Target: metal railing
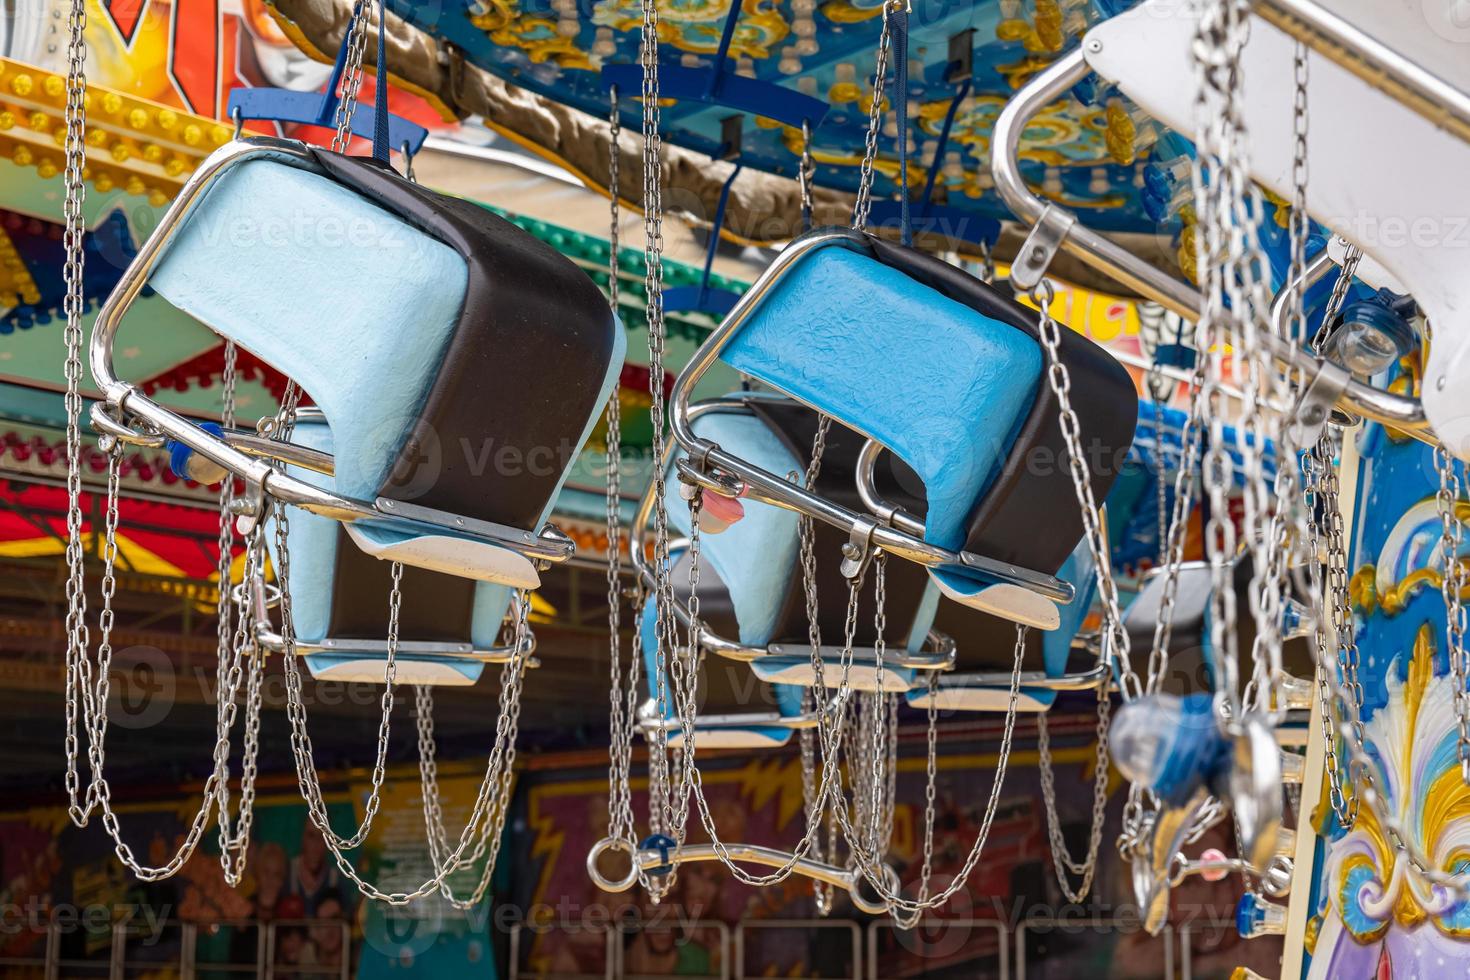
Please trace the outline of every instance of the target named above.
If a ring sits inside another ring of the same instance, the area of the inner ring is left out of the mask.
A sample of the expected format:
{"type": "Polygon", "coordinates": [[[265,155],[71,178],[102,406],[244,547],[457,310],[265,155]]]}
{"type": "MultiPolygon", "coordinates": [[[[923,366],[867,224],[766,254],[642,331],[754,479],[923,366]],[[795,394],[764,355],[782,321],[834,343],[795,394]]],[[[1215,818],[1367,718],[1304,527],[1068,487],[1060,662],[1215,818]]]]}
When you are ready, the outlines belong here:
{"type": "MultiPolygon", "coordinates": [[[[1010,980],[1010,948],[1012,936],[1005,923],[991,919],[954,919],[926,918],[906,934],[897,930],[890,918],[871,922],[867,929],[866,958],[868,980],[879,980],[880,940],[885,933],[893,935],[901,945],[905,945],[913,955],[934,961],[934,967],[937,971],[953,964],[944,962],[945,955],[963,954],[970,933],[987,931],[995,933],[996,946],[996,977],[1000,980],[1010,980]],[[931,938],[935,930],[942,930],[946,935],[936,939],[931,938]],[[930,948],[921,951],[911,948],[916,943],[930,948]],[[959,944],[950,949],[958,937],[959,944]]],[[[964,961],[966,968],[973,968],[975,961],[971,958],[964,961]]]]}
{"type": "MultiPolygon", "coordinates": [[[[532,966],[522,961],[529,950],[527,932],[543,936],[547,930],[518,923],[509,928],[509,980],[613,980],[664,975],[656,972],[628,973],[625,938],[641,931],[684,933],[684,942],[701,933],[700,944],[718,953],[718,964],[712,960],[708,980],[741,980],[764,973],[776,964],[754,961],[753,938],[783,931],[807,934],[827,930],[848,935],[849,980],[877,980],[887,968],[885,951],[907,964],[904,976],[924,976],[925,970],[950,971],[962,964],[999,980],[1025,980],[1037,935],[1112,937],[1142,934],[1141,925],[1133,918],[1029,918],[1014,927],[997,919],[926,919],[903,941],[890,920],[802,919],[743,920],[733,927],[718,920],[677,921],[665,925],[619,924],[580,927],[571,931],[599,936],[585,948],[600,947],[601,962],[592,968],[532,966]],[[994,934],[994,951],[969,949],[975,935],[994,934]],[[895,952],[894,941],[905,948],[895,952]]],[[[25,955],[0,956],[0,976],[22,975],[22,970],[52,980],[76,977],[122,979],[146,971],[183,980],[222,975],[280,980],[308,977],[348,980],[352,975],[352,934],[347,921],[307,920],[228,920],[205,927],[172,919],[150,924],[155,933],[152,942],[140,942],[142,923],[118,923],[98,932],[51,923],[38,931],[38,949],[25,955]],[[320,930],[326,926],[341,930],[339,961],[330,965],[278,962],[285,929],[320,930]],[[256,932],[248,944],[253,950],[251,959],[242,958],[238,940],[225,958],[215,958],[199,946],[224,929],[256,932]],[[80,957],[67,939],[81,934],[106,942],[80,957]]],[[[1162,963],[1160,980],[1191,980],[1198,936],[1208,932],[1234,932],[1234,920],[1210,918],[1184,922],[1144,941],[1157,946],[1162,963]]],[[[1085,939],[1046,952],[1047,969],[1056,970],[1056,957],[1085,956],[1095,964],[1096,944],[1085,939]]],[[[1124,968],[1138,964],[1124,959],[1124,968]]]]}
{"type": "Polygon", "coordinates": [[[782,930],[821,931],[849,931],[851,936],[851,958],[852,970],[849,980],[863,980],[863,955],[862,930],[857,922],[849,920],[820,919],[816,920],[794,919],[773,919],[769,920],[743,920],[738,924],[735,934],[735,961],[734,980],[746,980],[750,976],[747,972],[747,936],[753,933],[782,930]]]}
{"type": "Polygon", "coordinates": [[[199,959],[199,943],[204,934],[196,923],[166,920],[153,924],[159,936],[177,930],[177,939],[138,943],[140,923],[116,923],[104,931],[94,932],[81,927],[49,923],[42,930],[44,937],[39,955],[0,956],[0,974],[10,975],[17,970],[39,970],[47,980],[60,980],[64,977],[106,977],[110,980],[122,980],[144,970],[175,974],[183,980],[194,980],[200,974],[228,974],[272,980],[296,977],[351,979],[352,934],[348,922],[305,918],[301,920],[227,920],[208,925],[210,934],[223,929],[255,929],[254,961],[199,959]],[[281,928],[318,930],[328,927],[340,929],[341,940],[339,960],[336,964],[299,964],[275,962],[281,928]],[[64,948],[64,936],[79,935],[106,936],[106,947],[98,947],[96,957],[79,958],[64,948]],[[160,955],[139,955],[143,948],[160,955]]]}

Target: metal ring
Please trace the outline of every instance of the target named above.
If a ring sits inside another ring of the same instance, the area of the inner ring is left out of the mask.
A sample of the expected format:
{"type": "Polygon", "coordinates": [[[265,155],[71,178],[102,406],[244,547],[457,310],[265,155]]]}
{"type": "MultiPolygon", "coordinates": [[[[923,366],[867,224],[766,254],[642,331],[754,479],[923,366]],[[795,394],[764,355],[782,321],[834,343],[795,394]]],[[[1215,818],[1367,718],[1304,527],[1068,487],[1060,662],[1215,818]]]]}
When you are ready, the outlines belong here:
{"type": "MultiPolygon", "coordinates": [[[[861,870],[854,870],[851,875],[848,892],[854,907],[869,915],[883,915],[890,911],[890,902],[880,897],[877,901],[870,900],[862,894],[862,883],[868,879],[868,872],[861,870]]],[[[898,895],[901,885],[897,872],[887,863],[881,863],[876,866],[882,869],[881,875],[885,889],[891,894],[898,895]]]]}
{"type": "Polygon", "coordinates": [[[590,878],[597,887],[606,892],[619,893],[629,890],[637,880],[639,868],[636,848],[631,842],[613,837],[606,837],[598,841],[589,851],[586,860],[586,869],[590,878]],[[600,872],[597,865],[599,857],[606,851],[621,851],[628,854],[630,862],[629,870],[626,876],[620,879],[609,879],[600,872]]]}
{"type": "Polygon", "coordinates": [[[126,425],[118,416],[113,408],[105,402],[99,401],[92,403],[90,411],[90,423],[93,429],[103,436],[109,436],[120,442],[152,449],[162,449],[168,440],[163,435],[155,433],[140,433],[126,425]]]}

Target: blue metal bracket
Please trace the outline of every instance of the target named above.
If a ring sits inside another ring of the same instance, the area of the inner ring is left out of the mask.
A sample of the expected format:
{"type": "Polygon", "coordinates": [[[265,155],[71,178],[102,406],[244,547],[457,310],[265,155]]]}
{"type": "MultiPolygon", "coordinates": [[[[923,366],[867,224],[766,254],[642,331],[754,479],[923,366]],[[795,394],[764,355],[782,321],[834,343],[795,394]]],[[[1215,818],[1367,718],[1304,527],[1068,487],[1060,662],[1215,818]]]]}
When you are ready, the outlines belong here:
{"type": "Polygon", "coordinates": [[[709,239],[701,281],[695,286],[670,287],[662,292],[663,308],[669,312],[702,312],[721,318],[728,314],[741,295],[729,290],[712,287],[710,281],[713,261],[716,254],[731,187],[742,169],[738,163],[723,185],[709,233],[709,239]]]}
{"type": "MultiPolygon", "coordinates": [[[[345,65],[346,47],[345,42],[339,49],[325,92],[304,92],[278,88],[257,88],[239,87],[231,90],[227,105],[230,118],[241,124],[245,120],[259,120],[334,128],[336,111],[340,100],[338,90],[345,65]]],[[[408,155],[416,154],[428,136],[428,130],[414,122],[390,113],[388,117],[389,145],[395,149],[407,148],[408,155]]],[[[377,109],[364,103],[353,114],[351,131],[356,136],[372,141],[377,134],[377,109]]],[[[380,76],[378,85],[387,85],[387,76],[380,76]]]]}
{"type": "MultiPolygon", "coordinates": [[[[908,218],[914,234],[928,235],[966,242],[979,246],[992,247],[1001,233],[999,221],[962,208],[932,203],[933,192],[958,108],[969,93],[971,83],[962,61],[952,60],[944,75],[958,82],[959,86],[948,110],[937,141],[933,158],[917,209],[911,209],[908,218]]],[[[902,201],[873,201],[870,207],[869,222],[871,226],[901,226],[905,217],[902,201]]]]}
{"type": "MultiPolygon", "coordinates": [[[[805,122],[814,130],[826,115],[829,107],[826,102],[774,83],[727,72],[728,53],[742,8],[741,2],[733,2],[723,28],[720,44],[710,67],[693,68],[672,64],[659,64],[659,97],[716,105],[771,119],[799,130],[805,122]]],[[[604,66],[601,71],[602,90],[609,91],[615,87],[622,93],[633,93],[642,91],[643,71],[641,64],[615,64],[604,66]]]]}

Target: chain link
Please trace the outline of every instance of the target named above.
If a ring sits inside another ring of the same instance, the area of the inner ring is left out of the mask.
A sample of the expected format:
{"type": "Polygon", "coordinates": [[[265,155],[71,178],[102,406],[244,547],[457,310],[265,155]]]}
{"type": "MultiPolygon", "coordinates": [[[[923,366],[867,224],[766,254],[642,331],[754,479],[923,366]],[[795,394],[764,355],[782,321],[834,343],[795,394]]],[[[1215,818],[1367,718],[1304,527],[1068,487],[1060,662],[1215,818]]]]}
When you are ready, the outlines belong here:
{"type": "MultiPolygon", "coordinates": [[[[1081,904],[1089,894],[1097,868],[1097,857],[1100,850],[1103,826],[1106,818],[1108,757],[1106,738],[1097,739],[1090,832],[1085,860],[1078,861],[1073,858],[1062,834],[1057,808],[1053,761],[1051,754],[1047,711],[1037,713],[1038,745],[1038,764],[1047,822],[1047,830],[1055,877],[1064,895],[1074,904],[1081,904]],[[1082,878],[1076,886],[1072,885],[1069,875],[1082,878]]],[[[1097,700],[1098,732],[1105,732],[1109,727],[1111,702],[1105,688],[1100,688],[1097,700]]]]}
{"type": "Polygon", "coordinates": [[[66,618],[65,691],[65,785],[69,801],[69,816],[79,826],[85,826],[92,806],[92,794],[89,788],[86,805],[79,803],[81,791],[77,764],[79,699],[85,695],[81,684],[90,644],[86,615],[84,548],[80,500],[82,472],[80,426],[82,365],[81,360],[83,299],[84,229],[82,210],[86,189],[82,173],[85,161],[86,48],[84,38],[87,15],[85,0],[71,0],[68,18],[64,192],[64,309],[66,446],[67,470],[66,618]]]}
{"type": "MultiPolygon", "coordinates": [[[[368,38],[367,25],[371,0],[354,0],[347,34],[342,43],[348,49],[342,76],[340,97],[334,112],[334,133],[331,145],[332,152],[345,153],[350,145],[352,137],[351,129],[353,118],[358,107],[358,97],[363,77],[363,62],[368,38]]],[[[388,84],[383,65],[378,67],[379,76],[378,84],[388,84]]],[[[383,30],[385,25],[379,23],[379,30],[383,30]]]]}
{"type": "MultiPolygon", "coordinates": [[[[891,44],[891,14],[902,7],[904,0],[885,0],[882,11],[881,30],[876,54],[868,124],[865,134],[864,151],[860,167],[859,182],[854,204],[852,227],[860,231],[866,229],[869,218],[878,138],[881,128],[889,51],[891,44]]],[[[900,133],[898,138],[905,139],[908,135],[900,133]]]]}
{"type": "Polygon", "coordinates": [[[1457,463],[1443,446],[1435,445],[1434,459],[1439,478],[1439,487],[1436,493],[1436,506],[1440,522],[1441,595],[1446,609],[1446,641],[1457,726],[1457,755],[1463,780],[1470,785],[1470,692],[1466,691],[1467,671],[1465,642],[1466,618],[1463,599],[1467,583],[1467,573],[1461,553],[1463,526],[1459,511],[1462,488],[1457,463]]]}

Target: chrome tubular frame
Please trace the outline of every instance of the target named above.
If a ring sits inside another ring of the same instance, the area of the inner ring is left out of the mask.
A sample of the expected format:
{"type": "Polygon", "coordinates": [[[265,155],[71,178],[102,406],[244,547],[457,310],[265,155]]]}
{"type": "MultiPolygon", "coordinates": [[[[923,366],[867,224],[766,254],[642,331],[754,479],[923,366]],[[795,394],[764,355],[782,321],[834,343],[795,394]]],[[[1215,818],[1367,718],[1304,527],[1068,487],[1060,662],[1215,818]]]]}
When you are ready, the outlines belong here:
{"type": "MultiPolygon", "coordinates": [[[[216,182],[246,160],[265,159],[319,173],[301,142],[256,136],[227,143],[208,157],[185,184],[98,312],[89,345],[90,368],[105,400],[93,406],[92,421],[102,437],[160,447],[165,440],[177,441],[277,500],[343,522],[371,521],[476,539],[519,553],[533,563],[561,563],[571,558],[575,547],[569,537],[549,523],[534,532],[409,505],[380,497],[372,503],[342,496],[280,471],[270,461],[279,460],[322,472],[326,455],[302,447],[270,448],[254,437],[217,437],[153,401],[132,384],[118,378],[112,365],[112,348],[122,320],[182,228],[216,182]]],[[[263,501],[259,492],[247,492],[243,500],[255,503],[257,518],[263,501]]]]}
{"type": "MultiPolygon", "coordinates": [[[[272,629],[268,610],[278,604],[279,592],[257,577],[248,589],[238,585],[232,597],[237,604],[250,603],[255,624],[255,642],[270,653],[303,656],[318,654],[363,654],[388,656],[389,648],[388,640],[327,638],[316,642],[296,640],[289,645],[280,633],[272,629]]],[[[412,658],[431,656],[452,657],[456,659],[489,664],[504,664],[510,662],[518,653],[525,657],[525,666],[531,668],[540,667],[539,660],[532,656],[537,644],[534,632],[527,627],[520,651],[512,644],[497,645],[486,649],[476,649],[473,644],[432,641],[399,640],[395,646],[396,654],[412,658]]]]}
{"type": "MultiPolygon", "coordinates": [[[[699,715],[696,722],[699,731],[739,729],[754,727],[780,728],[794,731],[817,728],[820,720],[816,712],[805,712],[796,716],[783,716],[775,712],[759,712],[744,714],[699,715]]],[[[682,721],[677,718],[658,719],[653,717],[639,718],[638,726],[645,738],[653,737],[660,731],[676,735],[682,733],[682,721]]]]}
{"type": "MultiPolygon", "coordinates": [[[[925,649],[912,652],[901,649],[889,649],[884,652],[884,664],[890,667],[923,670],[952,670],[955,658],[955,641],[937,631],[929,630],[925,649]]],[[[650,519],[655,505],[655,484],[651,481],[642,498],[630,530],[630,555],[632,563],[644,586],[653,590],[658,584],[656,571],[650,563],[647,551],[650,519]]],[[[767,647],[752,647],[714,633],[705,621],[698,623],[698,645],[729,660],[748,662],[795,652],[775,643],[767,647]]],[[[690,422],[704,414],[719,412],[749,414],[742,400],[727,397],[706,400],[685,409],[690,422]]],[[[753,484],[747,483],[745,498],[790,509],[785,503],[756,492],[753,484]]],[[[686,605],[676,599],[672,611],[682,627],[689,629],[692,623],[686,605]]],[[[875,650],[853,650],[853,663],[876,662],[875,650]]],[[[666,445],[664,458],[660,464],[667,470],[677,447],[671,442],[666,445]]],[[[688,546],[688,538],[676,538],[669,542],[671,551],[688,546]]],[[[708,480],[702,484],[713,493],[726,485],[708,480]]],[[[747,469],[764,474],[764,470],[743,465],[747,469]]],[[[680,468],[681,477],[687,470],[680,468]]]]}
{"type": "MultiPolygon", "coordinates": [[[[923,522],[901,508],[883,499],[877,488],[875,474],[877,459],[885,449],[880,442],[869,438],[861,451],[856,466],[856,480],[858,493],[865,506],[876,516],[895,527],[917,534],[923,534],[923,522]]],[[[1112,672],[1106,665],[1100,664],[1086,670],[1053,676],[1034,671],[1021,673],[1021,685],[1026,688],[1059,691],[1093,690],[1112,681],[1112,672]]],[[[1008,688],[1011,682],[1010,672],[980,673],[960,673],[950,674],[949,680],[952,684],[963,687],[991,687],[1008,688]]]]}
{"type": "MultiPolygon", "coordinates": [[[[504,664],[509,662],[519,653],[524,656],[534,651],[536,644],[533,635],[528,632],[527,642],[519,652],[511,644],[476,650],[472,644],[401,640],[396,643],[396,655],[407,657],[450,657],[460,660],[490,664],[504,664]]],[[[389,645],[386,640],[336,639],[327,638],[317,642],[294,641],[291,653],[298,656],[308,656],[316,654],[366,654],[387,656],[389,645]]],[[[269,652],[280,654],[287,652],[284,637],[272,630],[266,622],[256,624],[256,642],[269,652]]],[[[539,660],[528,655],[525,664],[529,668],[539,667],[539,660]]]]}
{"type": "MultiPolygon", "coordinates": [[[[1021,136],[1031,119],[1046,106],[1063,96],[1091,73],[1082,47],[1076,48],[1039,73],[1009,100],[995,122],[992,143],[992,171],[997,191],[1011,212],[1034,230],[1017,259],[1017,270],[1025,270],[1031,282],[1039,280],[1057,247],[1064,248],[1089,265],[1191,321],[1197,321],[1202,304],[1198,291],[1156,268],[1096,232],[1078,223],[1074,214],[1037,196],[1027,185],[1021,171],[1019,153],[1021,136]]],[[[1350,377],[1343,377],[1336,403],[1341,410],[1391,426],[1433,446],[1436,442],[1419,400],[1379,389],[1350,377]]],[[[1310,386],[1316,378],[1341,369],[1264,330],[1260,338],[1283,368],[1300,372],[1310,386]]],[[[1023,289],[1028,283],[1012,275],[1023,289]]]]}
{"type": "Polygon", "coordinates": [[[977,554],[943,548],[923,540],[921,534],[875,523],[870,517],[855,512],[793,484],[783,476],[752,465],[693,433],[690,394],[748,318],[759,308],[766,294],[800,259],[825,247],[842,247],[866,255],[872,254],[863,235],[851,229],[828,228],[809,232],[792,241],[761,274],[719,326],[696,351],[675,382],[670,401],[671,429],[675,439],[698,467],[715,467],[742,482],[748,497],[794,511],[846,531],[866,558],[873,547],[932,568],[951,567],[983,581],[1016,586],[1065,605],[1075,595],[1071,585],[1053,576],[977,554]]]}
{"type": "MultiPolygon", "coordinates": [[[[637,883],[639,871],[649,872],[668,867],[697,862],[718,861],[727,858],[732,861],[779,868],[791,861],[791,854],[773,848],[749,844],[723,844],[723,856],[714,844],[687,845],[665,852],[655,848],[631,848],[626,842],[604,837],[589,850],[586,865],[589,876],[598,887],[607,892],[624,892],[637,883]],[[626,877],[610,880],[599,871],[598,862],[603,853],[613,849],[630,855],[630,867],[626,877]]],[[[869,898],[862,893],[863,870],[845,868],[802,857],[792,867],[793,872],[847,891],[855,908],[869,915],[883,915],[889,910],[883,902],[869,898]]],[[[887,864],[878,866],[888,888],[895,893],[901,886],[896,873],[887,864]]]]}
{"type": "MultiPolygon", "coordinates": [[[[1019,676],[1019,687],[1023,690],[1039,690],[1063,692],[1093,690],[1112,683],[1113,675],[1111,667],[1106,664],[1100,664],[1090,669],[1053,676],[1040,671],[1024,671],[1019,676]]],[[[1012,675],[1008,672],[996,671],[992,672],[953,673],[945,680],[954,688],[992,688],[1004,691],[1012,684],[1012,675]]]]}

